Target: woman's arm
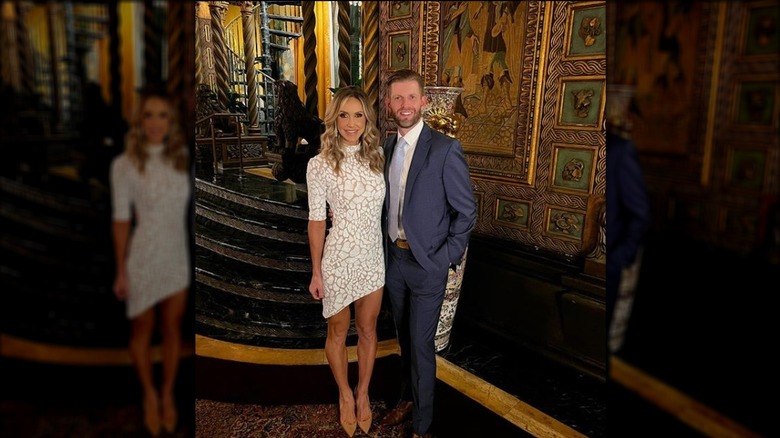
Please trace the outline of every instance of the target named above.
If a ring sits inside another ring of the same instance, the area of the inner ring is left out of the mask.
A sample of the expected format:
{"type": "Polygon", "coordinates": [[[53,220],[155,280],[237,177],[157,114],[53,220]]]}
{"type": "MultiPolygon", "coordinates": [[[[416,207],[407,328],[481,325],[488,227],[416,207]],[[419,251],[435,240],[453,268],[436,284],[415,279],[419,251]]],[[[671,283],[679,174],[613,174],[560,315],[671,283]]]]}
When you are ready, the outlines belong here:
{"type": "Polygon", "coordinates": [[[324,297],[324,290],[322,280],[321,264],[324,246],[326,225],[326,221],[317,221],[309,220],[308,225],[308,236],[311,255],[312,267],[312,279],[310,285],[310,292],[314,299],[319,300],[324,297]]]}
{"type": "Polygon", "coordinates": [[[125,300],[127,297],[126,259],[127,249],[127,243],[129,239],[130,229],[130,221],[112,221],[112,231],[114,246],[116,269],[116,275],[113,289],[116,297],[120,300],[125,300]]]}

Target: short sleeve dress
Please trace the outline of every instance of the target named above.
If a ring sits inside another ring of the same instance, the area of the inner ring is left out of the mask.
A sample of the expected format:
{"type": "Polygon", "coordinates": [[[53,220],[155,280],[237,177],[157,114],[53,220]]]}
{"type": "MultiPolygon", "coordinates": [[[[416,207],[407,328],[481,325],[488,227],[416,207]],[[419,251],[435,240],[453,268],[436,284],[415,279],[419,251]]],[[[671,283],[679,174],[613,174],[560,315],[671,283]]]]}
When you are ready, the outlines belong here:
{"type": "Polygon", "coordinates": [[[385,193],[384,174],[371,171],[367,163],[359,161],[357,155],[360,145],[345,146],[345,156],[341,164],[341,173],[337,175],[321,153],[309,161],[307,169],[307,182],[309,213],[309,220],[318,221],[327,220],[326,203],[332,210],[332,225],[326,237],[322,262],[322,270],[324,293],[323,302],[323,317],[328,318],[336,314],[351,303],[383,286],[385,279],[385,268],[382,242],[381,215],[385,193]]]}
{"type": "Polygon", "coordinates": [[[163,145],[147,146],[149,156],[142,174],[124,152],[113,160],[110,168],[112,204],[112,216],[114,221],[130,221],[134,212],[136,221],[128,243],[127,267],[128,287],[126,314],[128,319],[132,319],[166,298],[190,286],[191,270],[188,246],[188,205],[192,189],[188,173],[175,170],[170,163],[163,158],[163,145]]]}

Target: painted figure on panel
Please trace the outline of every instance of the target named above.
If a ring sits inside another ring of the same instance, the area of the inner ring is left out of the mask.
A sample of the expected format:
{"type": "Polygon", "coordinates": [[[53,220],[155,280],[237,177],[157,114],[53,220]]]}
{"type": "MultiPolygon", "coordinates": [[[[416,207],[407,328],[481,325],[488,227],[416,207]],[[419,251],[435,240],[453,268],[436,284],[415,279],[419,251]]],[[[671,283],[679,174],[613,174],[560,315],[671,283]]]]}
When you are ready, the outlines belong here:
{"type": "Polygon", "coordinates": [[[514,23],[513,15],[517,7],[517,2],[482,2],[474,15],[475,20],[479,18],[485,6],[487,7],[486,16],[487,22],[482,43],[482,49],[484,53],[492,55],[489,63],[480,81],[483,91],[483,108],[487,106],[487,101],[486,97],[496,84],[494,69],[497,64],[499,73],[497,82],[504,93],[508,103],[511,107],[511,96],[509,92],[509,86],[513,82],[508,65],[506,61],[507,45],[504,34],[510,23],[514,23]]]}
{"type": "Polygon", "coordinates": [[[473,60],[478,53],[478,38],[471,27],[468,10],[469,2],[463,1],[451,2],[443,21],[442,26],[443,31],[442,38],[443,45],[442,60],[444,67],[441,79],[442,85],[446,86],[463,87],[464,72],[478,73],[472,69],[479,64],[473,60]]]}
{"type": "Polygon", "coordinates": [[[461,127],[457,134],[466,147],[500,153],[512,151],[511,133],[516,124],[519,85],[517,80],[522,62],[522,48],[525,32],[524,22],[527,6],[522,2],[442,2],[441,25],[441,39],[439,80],[442,86],[462,87],[464,91],[455,103],[454,113],[462,115],[461,127]]]}
{"type": "Polygon", "coordinates": [[[636,86],[636,103],[634,111],[633,131],[637,149],[663,152],[684,152],[689,143],[687,126],[692,115],[693,87],[698,49],[697,44],[701,2],[643,2],[627,5],[617,19],[617,62],[613,83],[636,86]],[[658,129],[663,124],[664,130],[658,129]]]}

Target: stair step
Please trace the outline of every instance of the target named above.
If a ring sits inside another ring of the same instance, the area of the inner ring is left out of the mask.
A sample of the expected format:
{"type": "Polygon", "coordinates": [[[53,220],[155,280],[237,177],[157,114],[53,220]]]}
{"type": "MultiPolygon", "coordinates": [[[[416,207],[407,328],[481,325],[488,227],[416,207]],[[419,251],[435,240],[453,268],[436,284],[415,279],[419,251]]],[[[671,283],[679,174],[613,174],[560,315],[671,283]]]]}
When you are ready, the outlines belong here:
{"type": "Polygon", "coordinates": [[[308,288],[311,276],[310,272],[295,272],[250,265],[243,262],[225,258],[213,252],[200,248],[196,248],[195,262],[196,280],[217,288],[236,294],[257,299],[274,300],[282,302],[299,303],[306,303],[310,299],[308,288]]]}
{"type": "Polygon", "coordinates": [[[294,272],[310,272],[311,268],[309,260],[303,259],[299,260],[277,253],[272,253],[265,256],[262,250],[254,251],[250,251],[246,248],[238,247],[229,243],[222,242],[221,237],[207,236],[210,232],[204,231],[196,234],[196,243],[200,250],[208,250],[226,258],[246,263],[254,267],[264,267],[294,272]]]}
{"type": "Polygon", "coordinates": [[[198,214],[195,219],[196,235],[207,237],[218,240],[226,245],[259,257],[272,258],[288,261],[310,261],[310,250],[307,242],[303,241],[295,243],[271,239],[228,226],[222,223],[207,218],[198,214]]]}
{"type": "Polygon", "coordinates": [[[129,325],[125,317],[125,304],[117,300],[107,287],[86,292],[82,290],[70,289],[70,283],[64,283],[58,287],[43,283],[40,279],[35,280],[28,275],[20,276],[12,276],[6,271],[1,276],[4,290],[2,304],[0,308],[0,319],[3,333],[28,339],[60,345],[125,347],[127,342],[129,325]]]}
{"type": "MultiPolygon", "coordinates": [[[[248,175],[242,181],[232,178],[224,177],[218,184],[206,181],[202,173],[196,177],[196,198],[204,193],[210,194],[215,196],[247,207],[288,218],[308,220],[308,203],[306,194],[301,192],[295,187],[285,183],[248,175]]],[[[200,172],[212,172],[204,167],[200,172]]]]}
{"type": "Polygon", "coordinates": [[[289,330],[319,330],[327,328],[327,321],[322,316],[322,304],[309,296],[308,303],[292,303],[255,299],[226,292],[212,287],[199,281],[196,285],[196,307],[197,313],[211,316],[222,321],[240,324],[252,325],[289,330]]]}
{"type": "Polygon", "coordinates": [[[4,223],[2,233],[0,233],[0,248],[8,259],[30,264],[37,266],[40,272],[49,275],[60,275],[70,273],[77,275],[99,275],[108,267],[112,266],[112,256],[107,253],[90,253],[72,244],[64,247],[55,245],[51,243],[29,238],[9,231],[4,223]]]}
{"type": "Polygon", "coordinates": [[[307,230],[307,221],[299,219],[288,218],[257,210],[219,198],[209,194],[197,197],[196,208],[196,214],[234,228],[265,238],[304,245],[308,243],[307,230]]]}
{"type": "MultiPolygon", "coordinates": [[[[282,329],[257,325],[246,325],[221,320],[212,316],[201,314],[199,311],[196,315],[196,329],[197,333],[210,338],[233,343],[271,348],[300,349],[321,349],[325,347],[326,329],[310,329],[305,331],[290,329],[282,329]]],[[[351,328],[348,337],[348,344],[356,344],[357,338],[355,330],[351,328]]]]}

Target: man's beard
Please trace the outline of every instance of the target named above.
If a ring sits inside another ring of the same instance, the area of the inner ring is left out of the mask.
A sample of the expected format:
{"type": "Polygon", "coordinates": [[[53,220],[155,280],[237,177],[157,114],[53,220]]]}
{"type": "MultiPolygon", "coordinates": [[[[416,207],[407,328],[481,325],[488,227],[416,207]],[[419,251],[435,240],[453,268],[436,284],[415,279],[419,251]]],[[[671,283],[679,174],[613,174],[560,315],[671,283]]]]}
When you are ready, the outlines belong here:
{"type": "Polygon", "coordinates": [[[396,113],[391,111],[392,117],[395,123],[399,126],[403,128],[410,128],[414,126],[419,122],[422,117],[422,111],[415,111],[411,118],[405,124],[401,124],[396,113]]]}

